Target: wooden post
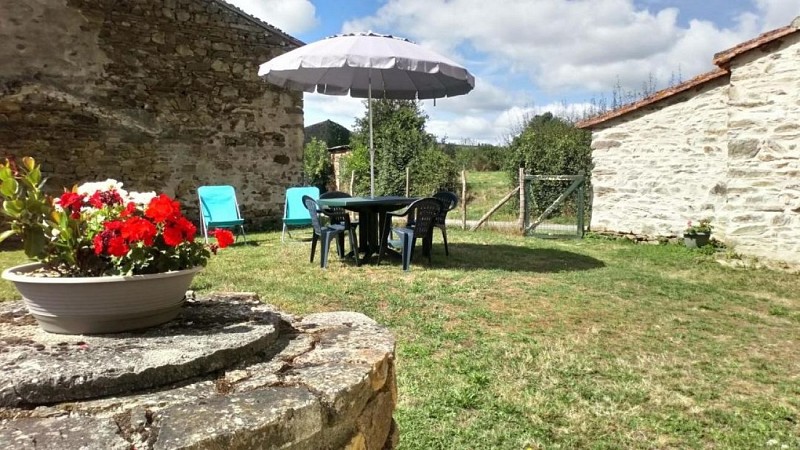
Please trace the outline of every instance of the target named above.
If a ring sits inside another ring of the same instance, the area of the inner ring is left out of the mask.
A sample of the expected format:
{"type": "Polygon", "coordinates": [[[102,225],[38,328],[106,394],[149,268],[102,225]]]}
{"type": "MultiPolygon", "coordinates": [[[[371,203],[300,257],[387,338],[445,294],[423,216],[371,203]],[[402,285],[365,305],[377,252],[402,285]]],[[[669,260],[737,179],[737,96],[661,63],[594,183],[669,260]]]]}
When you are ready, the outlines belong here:
{"type": "Polygon", "coordinates": [[[409,198],[410,186],[410,167],[406,166],[406,177],[405,192],[405,196],[409,198]]]}
{"type": "Polygon", "coordinates": [[[467,210],[467,190],[466,175],[466,171],[462,169],[461,174],[462,189],[461,190],[461,201],[462,223],[462,230],[466,230],[467,210]]]}
{"type": "Polygon", "coordinates": [[[524,233],[525,229],[526,209],[526,200],[525,177],[524,168],[520,166],[518,175],[519,187],[519,230],[524,233]]]}
{"type": "Polygon", "coordinates": [[[352,195],[354,191],[354,187],[355,171],[351,171],[351,176],[349,188],[349,193],[352,195]]]}

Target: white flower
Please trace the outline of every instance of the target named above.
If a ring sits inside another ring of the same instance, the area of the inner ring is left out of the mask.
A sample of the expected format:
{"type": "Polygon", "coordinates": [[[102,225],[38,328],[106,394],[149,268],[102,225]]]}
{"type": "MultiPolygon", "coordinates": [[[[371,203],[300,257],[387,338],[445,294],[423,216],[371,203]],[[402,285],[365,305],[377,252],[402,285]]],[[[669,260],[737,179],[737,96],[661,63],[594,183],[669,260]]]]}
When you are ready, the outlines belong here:
{"type": "Polygon", "coordinates": [[[116,190],[124,199],[129,194],[123,188],[123,183],[117,181],[113,179],[108,179],[100,182],[88,182],[78,186],[77,191],[78,194],[92,195],[98,191],[107,191],[116,190]]]}
{"type": "Polygon", "coordinates": [[[127,196],[126,202],[133,202],[140,205],[147,205],[151,200],[158,195],[153,191],[149,192],[138,192],[130,191],[127,196]]]}

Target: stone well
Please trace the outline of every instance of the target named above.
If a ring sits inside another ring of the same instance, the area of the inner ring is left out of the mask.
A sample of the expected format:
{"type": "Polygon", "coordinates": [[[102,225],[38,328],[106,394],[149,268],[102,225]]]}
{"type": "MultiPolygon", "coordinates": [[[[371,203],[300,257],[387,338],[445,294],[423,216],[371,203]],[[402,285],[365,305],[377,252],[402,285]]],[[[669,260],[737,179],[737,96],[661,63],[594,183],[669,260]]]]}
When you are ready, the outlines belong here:
{"type": "Polygon", "coordinates": [[[296,318],[276,311],[250,294],[227,294],[189,300],[178,319],[151,330],[114,335],[76,336],[50,334],[40,330],[21,302],[0,302],[0,447],[20,449],[284,449],[394,449],[399,435],[392,417],[397,398],[394,367],[394,339],[387,330],[362,314],[349,312],[322,313],[296,318]]]}

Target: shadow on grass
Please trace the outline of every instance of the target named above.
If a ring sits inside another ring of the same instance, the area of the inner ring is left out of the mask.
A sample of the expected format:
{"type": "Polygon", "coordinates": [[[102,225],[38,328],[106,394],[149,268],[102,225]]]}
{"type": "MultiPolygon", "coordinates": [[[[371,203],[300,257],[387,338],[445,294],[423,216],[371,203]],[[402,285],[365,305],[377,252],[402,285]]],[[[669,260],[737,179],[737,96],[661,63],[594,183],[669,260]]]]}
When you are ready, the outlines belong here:
{"type": "MultiPolygon", "coordinates": [[[[449,243],[450,257],[445,256],[443,245],[434,245],[432,251],[432,268],[441,267],[456,268],[468,270],[503,270],[515,272],[525,272],[548,273],[590,270],[605,267],[605,262],[583,254],[554,249],[535,249],[503,244],[494,244],[486,245],[466,243],[449,243]]],[[[416,264],[427,264],[427,260],[423,257],[415,254],[416,264]]]]}

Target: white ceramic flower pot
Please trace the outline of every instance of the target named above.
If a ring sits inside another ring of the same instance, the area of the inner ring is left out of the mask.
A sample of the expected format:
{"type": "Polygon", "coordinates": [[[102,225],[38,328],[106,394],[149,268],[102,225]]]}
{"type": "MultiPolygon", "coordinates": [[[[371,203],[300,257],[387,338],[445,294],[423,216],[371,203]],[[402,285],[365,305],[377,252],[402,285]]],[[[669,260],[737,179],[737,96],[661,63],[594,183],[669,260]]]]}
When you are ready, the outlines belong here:
{"type": "Polygon", "coordinates": [[[147,328],[167,322],[176,317],[185,299],[185,294],[195,274],[203,268],[199,267],[178,271],[146,275],[93,277],[35,277],[27,274],[42,266],[38,262],[9,268],[2,273],[3,278],[14,283],[30,312],[45,331],[63,334],[90,334],[113,333],[147,328]]]}

